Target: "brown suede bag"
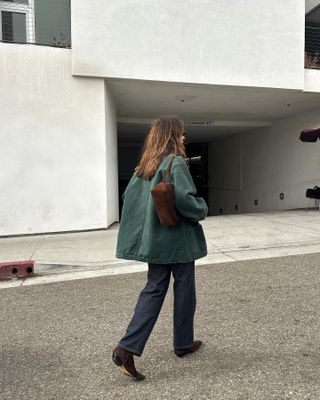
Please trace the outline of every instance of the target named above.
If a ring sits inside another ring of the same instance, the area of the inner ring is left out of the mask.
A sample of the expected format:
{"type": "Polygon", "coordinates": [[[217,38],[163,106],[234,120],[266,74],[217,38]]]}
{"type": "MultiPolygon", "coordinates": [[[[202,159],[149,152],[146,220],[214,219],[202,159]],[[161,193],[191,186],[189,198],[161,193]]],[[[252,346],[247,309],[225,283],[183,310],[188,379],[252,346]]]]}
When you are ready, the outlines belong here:
{"type": "Polygon", "coordinates": [[[151,192],[155,209],[162,225],[175,226],[181,218],[176,214],[174,196],[174,185],[171,183],[167,183],[166,180],[167,177],[170,172],[173,161],[176,156],[174,154],[167,168],[164,172],[163,177],[161,182],[154,186],[151,192]]]}

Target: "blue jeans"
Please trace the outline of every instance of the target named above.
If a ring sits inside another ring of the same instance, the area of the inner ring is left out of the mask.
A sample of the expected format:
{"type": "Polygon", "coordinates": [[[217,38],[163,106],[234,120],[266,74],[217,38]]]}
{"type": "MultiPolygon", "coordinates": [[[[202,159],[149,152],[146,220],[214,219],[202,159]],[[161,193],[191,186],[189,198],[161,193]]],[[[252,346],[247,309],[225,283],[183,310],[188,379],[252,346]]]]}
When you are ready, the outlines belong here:
{"type": "Polygon", "coordinates": [[[119,341],[118,345],[138,356],[141,356],[142,352],[156,322],[164,301],[170,281],[171,271],[174,279],[173,291],[174,289],[174,304],[173,323],[174,327],[173,338],[173,344],[175,348],[182,349],[188,348],[193,345],[194,337],[194,328],[193,324],[196,305],[195,274],[195,261],[185,263],[165,264],[158,264],[148,263],[148,280],[146,286],[141,292],[138,299],[131,322],[130,322],[123,338],[119,341]]]}

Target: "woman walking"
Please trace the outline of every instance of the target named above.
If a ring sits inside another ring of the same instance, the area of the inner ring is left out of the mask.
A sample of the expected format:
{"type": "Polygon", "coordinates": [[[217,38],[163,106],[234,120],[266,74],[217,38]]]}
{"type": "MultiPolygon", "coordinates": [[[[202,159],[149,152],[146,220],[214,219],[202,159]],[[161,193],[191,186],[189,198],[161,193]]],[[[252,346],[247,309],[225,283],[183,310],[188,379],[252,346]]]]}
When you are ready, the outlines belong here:
{"type": "Polygon", "coordinates": [[[146,378],[136,370],[133,355],[141,356],[147,341],[156,322],[166,295],[172,273],[174,281],[173,341],[174,353],[180,357],[198,350],[202,343],[200,340],[194,340],[194,316],[196,307],[195,260],[207,256],[207,247],[202,227],[198,221],[206,219],[208,208],[204,199],[196,196],[196,189],[187,164],[184,142],[185,132],[182,120],[176,116],[163,116],[155,120],[145,141],[140,161],[123,194],[123,206],[117,241],[116,254],[117,258],[143,261],[148,263],[148,279],[145,287],[140,294],[131,320],[123,337],[113,351],[112,358],[116,365],[121,366],[124,373],[138,380],[146,378]],[[155,209],[150,190],[160,182],[171,161],[171,170],[166,181],[174,185],[175,208],[180,219],[175,226],[162,225],[155,209]]]}

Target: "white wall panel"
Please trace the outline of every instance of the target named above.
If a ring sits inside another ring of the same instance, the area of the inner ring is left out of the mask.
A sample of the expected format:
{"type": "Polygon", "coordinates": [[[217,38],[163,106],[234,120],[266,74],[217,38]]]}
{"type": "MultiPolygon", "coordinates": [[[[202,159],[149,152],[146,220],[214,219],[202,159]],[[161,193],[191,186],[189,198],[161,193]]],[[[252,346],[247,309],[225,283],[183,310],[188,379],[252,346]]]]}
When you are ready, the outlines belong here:
{"type": "Polygon", "coordinates": [[[249,0],[228,1],[222,0],[112,0],[107,2],[103,0],[73,0],[71,4],[73,60],[73,74],[78,75],[128,78],[150,80],[283,88],[294,89],[302,89],[304,80],[304,28],[305,6],[304,0],[267,0],[253,3],[249,0]]]}
{"type": "Polygon", "coordinates": [[[0,108],[0,235],[77,230],[106,227],[106,140],[105,117],[105,95],[104,80],[97,79],[72,77],[70,50],[44,47],[9,44],[0,44],[0,85],[1,89],[0,108]]]}
{"type": "Polygon", "coordinates": [[[299,140],[300,130],[319,124],[319,109],[308,112],[274,122],[272,128],[265,128],[222,139],[209,143],[209,162],[210,190],[209,199],[211,215],[218,214],[221,207],[224,214],[248,212],[262,212],[276,210],[286,210],[298,208],[311,207],[315,205],[314,200],[310,200],[305,197],[306,189],[315,185],[320,186],[320,142],[312,143],[306,143],[299,140]],[[224,172],[225,164],[235,164],[230,158],[232,154],[225,151],[234,145],[233,154],[242,154],[242,190],[230,189],[229,184],[239,179],[239,171],[235,167],[233,176],[229,175],[229,179],[225,183],[225,188],[217,187],[215,183],[224,172]],[[284,193],[284,200],[279,199],[280,193],[284,193]],[[256,198],[259,202],[257,206],[253,205],[256,198]],[[237,203],[239,207],[238,211],[234,210],[237,203]]]}

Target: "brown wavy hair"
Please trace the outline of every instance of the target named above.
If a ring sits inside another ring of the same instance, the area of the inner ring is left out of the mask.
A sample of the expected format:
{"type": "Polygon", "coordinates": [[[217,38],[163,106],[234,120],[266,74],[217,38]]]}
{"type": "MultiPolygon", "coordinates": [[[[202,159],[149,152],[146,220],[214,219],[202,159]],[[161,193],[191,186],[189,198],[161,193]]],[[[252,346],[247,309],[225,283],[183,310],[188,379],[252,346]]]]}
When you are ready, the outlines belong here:
{"type": "Polygon", "coordinates": [[[154,176],[160,164],[165,156],[171,153],[182,156],[186,160],[186,153],[184,144],[180,142],[180,138],[184,131],[184,123],[180,117],[174,115],[172,116],[161,116],[152,122],[151,128],[146,138],[141,152],[139,164],[135,168],[135,174],[149,180],[154,176]]]}

